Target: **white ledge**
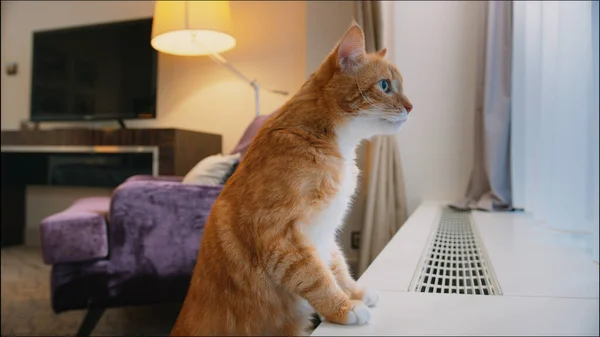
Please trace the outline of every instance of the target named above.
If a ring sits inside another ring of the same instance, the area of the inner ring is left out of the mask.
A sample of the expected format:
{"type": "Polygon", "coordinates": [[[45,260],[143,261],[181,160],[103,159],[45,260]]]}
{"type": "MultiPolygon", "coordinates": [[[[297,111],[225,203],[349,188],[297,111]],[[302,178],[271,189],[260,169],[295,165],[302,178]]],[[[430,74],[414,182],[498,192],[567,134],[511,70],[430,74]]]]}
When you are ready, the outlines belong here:
{"type": "Polygon", "coordinates": [[[324,322],[314,331],[313,336],[340,335],[577,335],[599,335],[598,265],[592,261],[591,251],[586,244],[589,237],[551,230],[539,224],[526,213],[499,213],[473,212],[473,219],[497,278],[503,295],[495,296],[416,293],[408,290],[432,228],[443,203],[425,202],[417,209],[359,280],[360,283],[380,293],[380,303],[371,311],[371,322],[363,326],[345,326],[324,322]]]}

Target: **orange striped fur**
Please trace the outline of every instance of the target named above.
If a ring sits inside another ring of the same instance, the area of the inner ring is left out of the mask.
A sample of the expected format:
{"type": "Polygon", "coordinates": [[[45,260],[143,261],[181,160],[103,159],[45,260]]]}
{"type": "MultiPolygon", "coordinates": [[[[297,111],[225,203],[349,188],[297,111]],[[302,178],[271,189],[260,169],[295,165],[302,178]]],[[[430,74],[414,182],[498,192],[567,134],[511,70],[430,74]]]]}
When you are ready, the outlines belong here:
{"type": "Polygon", "coordinates": [[[395,133],[407,119],[412,106],[403,92],[401,76],[394,66],[384,60],[385,50],[372,54],[365,54],[363,33],[358,25],[353,24],[320,67],[291,99],[275,114],[268,119],[253,141],[252,145],[216,201],[206,225],[189,290],[171,336],[208,335],[305,335],[310,315],[316,310],[324,319],[341,324],[364,324],[370,319],[369,307],[377,302],[377,295],[364,289],[351,277],[343,254],[336,241],[336,235],[355,190],[358,171],[354,163],[356,147],[361,140],[377,135],[395,133]],[[381,80],[386,80],[392,88],[386,87],[381,80]]]}

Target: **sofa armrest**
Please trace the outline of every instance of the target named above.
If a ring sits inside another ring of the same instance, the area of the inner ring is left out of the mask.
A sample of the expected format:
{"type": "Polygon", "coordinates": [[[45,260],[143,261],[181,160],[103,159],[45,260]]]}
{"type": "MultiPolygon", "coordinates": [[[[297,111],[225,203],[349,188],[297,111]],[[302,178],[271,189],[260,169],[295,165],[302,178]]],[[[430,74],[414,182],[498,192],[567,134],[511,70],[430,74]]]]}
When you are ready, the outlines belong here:
{"type": "Polygon", "coordinates": [[[44,262],[50,265],[85,261],[104,258],[108,255],[109,248],[107,234],[106,213],[108,212],[110,199],[106,197],[90,197],[77,200],[69,207],[63,211],[49,216],[42,220],[40,226],[42,250],[44,262]]]}
{"type": "Polygon", "coordinates": [[[110,213],[109,237],[111,249],[110,256],[110,266],[111,282],[122,283],[141,276],[148,278],[166,278],[190,276],[194,267],[205,223],[215,201],[223,187],[219,186],[185,185],[177,182],[161,181],[130,181],[122,184],[114,191],[111,202],[110,213]]]}
{"type": "Polygon", "coordinates": [[[44,263],[50,265],[85,261],[103,258],[108,255],[108,244],[105,218],[100,214],[87,211],[68,210],[47,217],[42,220],[40,225],[41,237],[41,243],[44,263]]]}

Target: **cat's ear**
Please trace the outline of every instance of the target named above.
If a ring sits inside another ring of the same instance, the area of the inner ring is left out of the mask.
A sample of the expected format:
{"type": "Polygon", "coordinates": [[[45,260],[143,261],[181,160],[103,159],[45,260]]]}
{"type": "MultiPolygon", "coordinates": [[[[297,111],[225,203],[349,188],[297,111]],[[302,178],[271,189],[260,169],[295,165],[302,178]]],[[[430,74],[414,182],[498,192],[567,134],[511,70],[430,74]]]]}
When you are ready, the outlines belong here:
{"type": "Polygon", "coordinates": [[[385,57],[387,50],[388,49],[384,48],[376,53],[378,54],[377,55],[382,58],[385,57]]]}
{"type": "Polygon", "coordinates": [[[347,31],[339,43],[337,49],[337,60],[340,67],[345,71],[352,71],[365,60],[365,49],[364,34],[359,25],[355,21],[347,31]]]}

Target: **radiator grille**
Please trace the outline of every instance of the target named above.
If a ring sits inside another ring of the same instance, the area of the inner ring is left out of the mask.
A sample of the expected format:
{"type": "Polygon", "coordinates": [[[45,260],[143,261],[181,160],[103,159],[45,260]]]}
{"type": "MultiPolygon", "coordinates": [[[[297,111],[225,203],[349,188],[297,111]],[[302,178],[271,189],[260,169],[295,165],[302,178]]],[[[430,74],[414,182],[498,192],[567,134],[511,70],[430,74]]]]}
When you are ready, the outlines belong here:
{"type": "Polygon", "coordinates": [[[410,291],[428,293],[460,294],[481,295],[501,295],[500,289],[484,250],[481,242],[475,230],[471,219],[470,212],[457,210],[450,208],[443,208],[438,224],[433,229],[426,249],[411,285],[410,291]]]}

